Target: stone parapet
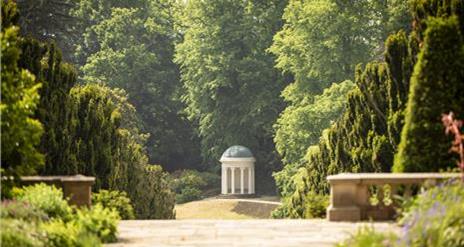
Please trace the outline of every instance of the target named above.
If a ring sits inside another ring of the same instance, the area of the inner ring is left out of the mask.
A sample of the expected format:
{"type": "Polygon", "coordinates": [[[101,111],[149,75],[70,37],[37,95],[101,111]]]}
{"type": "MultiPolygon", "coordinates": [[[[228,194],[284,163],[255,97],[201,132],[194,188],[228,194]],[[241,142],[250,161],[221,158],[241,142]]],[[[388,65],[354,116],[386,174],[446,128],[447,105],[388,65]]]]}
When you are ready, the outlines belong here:
{"type": "Polygon", "coordinates": [[[327,179],[330,186],[330,205],[327,209],[327,219],[330,221],[350,221],[354,222],[364,220],[391,220],[395,218],[397,204],[395,198],[397,195],[407,199],[425,188],[435,185],[442,180],[453,178],[459,178],[461,174],[455,173],[343,173],[336,175],[328,176],[327,179]]]}

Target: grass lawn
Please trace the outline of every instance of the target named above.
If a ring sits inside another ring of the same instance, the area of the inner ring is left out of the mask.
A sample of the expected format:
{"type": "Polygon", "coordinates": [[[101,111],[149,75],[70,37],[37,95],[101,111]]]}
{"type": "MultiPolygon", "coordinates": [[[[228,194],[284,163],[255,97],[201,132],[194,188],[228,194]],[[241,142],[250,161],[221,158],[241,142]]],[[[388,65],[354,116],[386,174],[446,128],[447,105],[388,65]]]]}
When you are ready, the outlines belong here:
{"type": "Polygon", "coordinates": [[[250,219],[269,218],[271,212],[277,205],[273,204],[252,202],[236,199],[206,199],[204,200],[196,201],[175,205],[176,215],[176,219],[250,219]]]}

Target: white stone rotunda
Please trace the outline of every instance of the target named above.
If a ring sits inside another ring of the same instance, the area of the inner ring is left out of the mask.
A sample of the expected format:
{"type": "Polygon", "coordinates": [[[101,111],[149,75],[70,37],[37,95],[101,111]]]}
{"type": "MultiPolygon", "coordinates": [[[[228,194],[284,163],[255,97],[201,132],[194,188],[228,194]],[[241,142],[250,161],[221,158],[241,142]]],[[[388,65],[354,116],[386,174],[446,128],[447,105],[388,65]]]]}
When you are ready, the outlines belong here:
{"type": "Polygon", "coordinates": [[[220,160],[222,164],[222,173],[221,180],[222,178],[221,194],[226,195],[238,195],[255,194],[255,180],[254,167],[255,159],[253,155],[249,149],[243,146],[236,145],[227,149],[223,154],[220,160]]]}

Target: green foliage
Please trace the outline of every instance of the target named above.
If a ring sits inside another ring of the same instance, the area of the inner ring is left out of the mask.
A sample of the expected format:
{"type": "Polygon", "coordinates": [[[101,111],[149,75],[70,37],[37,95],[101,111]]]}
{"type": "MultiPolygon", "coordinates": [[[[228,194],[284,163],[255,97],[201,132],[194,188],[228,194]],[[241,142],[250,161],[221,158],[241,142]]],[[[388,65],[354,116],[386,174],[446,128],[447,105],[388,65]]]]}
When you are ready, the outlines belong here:
{"type": "Polygon", "coordinates": [[[364,69],[359,66],[353,74],[357,62],[365,62],[380,55],[383,50],[379,47],[389,32],[408,26],[407,1],[390,1],[386,2],[370,1],[344,2],[328,0],[310,1],[291,0],[286,9],[283,18],[286,22],[282,30],[275,35],[273,45],[269,50],[277,56],[277,67],[286,73],[291,73],[294,77],[294,82],[285,88],[282,95],[289,104],[277,121],[275,139],[276,147],[283,160],[285,166],[283,170],[273,174],[283,200],[283,217],[304,217],[303,199],[307,193],[313,191],[318,194],[328,193],[328,186],[325,179],[327,175],[339,172],[356,172],[389,171],[391,165],[395,143],[389,139],[397,137],[401,129],[402,105],[396,101],[404,100],[405,95],[402,90],[407,90],[409,78],[402,80],[409,67],[400,63],[399,75],[393,75],[390,70],[391,64],[406,58],[399,57],[398,51],[386,45],[386,63],[374,62],[366,65],[364,69]],[[356,81],[354,87],[347,81],[337,84],[332,83],[352,78],[356,81]],[[390,106],[390,95],[396,99],[390,106]],[[298,170],[302,167],[308,171],[303,173],[298,170]],[[386,122],[392,114],[391,124],[386,122]],[[308,176],[303,179],[295,179],[302,176],[308,176]],[[305,181],[297,185],[297,181],[305,181]]]}
{"type": "Polygon", "coordinates": [[[294,104],[298,104],[307,98],[320,93],[331,83],[353,78],[353,71],[356,65],[361,62],[367,62],[381,51],[378,47],[390,32],[408,25],[407,1],[371,1],[367,0],[357,1],[315,0],[311,1],[291,0],[285,10],[283,17],[285,24],[282,30],[275,35],[270,51],[277,56],[276,66],[283,71],[290,73],[294,76],[295,83],[290,85],[287,89],[286,100],[294,104]]]}
{"type": "Polygon", "coordinates": [[[42,43],[30,37],[22,40],[21,45],[22,51],[19,62],[19,66],[30,71],[43,83],[40,92],[40,100],[36,110],[35,114],[43,125],[44,133],[41,138],[40,149],[45,155],[45,165],[41,172],[52,175],[73,174],[77,173],[77,163],[74,151],[72,148],[73,127],[72,116],[72,105],[69,99],[69,92],[76,82],[77,74],[72,66],[62,62],[61,53],[54,43],[42,43]]]}
{"type": "Polygon", "coordinates": [[[92,193],[92,204],[101,204],[105,208],[113,209],[117,211],[122,220],[130,219],[134,219],[135,218],[134,214],[134,210],[132,206],[130,198],[127,197],[127,193],[119,191],[99,190],[98,193],[92,193]]]}
{"type": "Polygon", "coordinates": [[[427,23],[427,29],[424,33],[424,39],[423,46],[418,58],[411,81],[410,94],[405,115],[405,124],[401,136],[401,140],[395,162],[394,170],[400,172],[437,171],[454,165],[453,161],[457,160],[455,156],[448,152],[451,138],[443,134],[444,130],[441,121],[441,114],[453,111],[459,119],[464,113],[464,98],[461,94],[464,90],[464,46],[463,37],[460,30],[460,24],[457,17],[441,18],[433,18],[429,17],[427,23]]]}
{"type": "Polygon", "coordinates": [[[400,141],[400,136],[401,130],[404,124],[404,113],[407,101],[409,90],[409,83],[415,60],[414,49],[409,46],[416,46],[410,43],[405,32],[400,30],[397,34],[393,34],[388,37],[385,44],[385,58],[388,68],[390,76],[387,82],[388,100],[388,108],[389,106],[387,126],[388,124],[388,134],[389,140],[395,150],[400,141]]]}
{"type": "Polygon", "coordinates": [[[198,130],[201,140],[201,153],[208,167],[217,169],[218,161],[223,151],[231,145],[239,144],[251,148],[257,160],[256,176],[262,183],[256,189],[272,191],[271,173],[281,166],[274,150],[272,126],[284,104],[279,96],[286,82],[274,67],[273,57],[265,51],[271,44],[273,35],[281,26],[280,18],[287,1],[239,1],[231,0],[218,2],[213,0],[203,1],[195,0],[185,2],[185,7],[179,18],[184,37],[182,42],[176,46],[175,62],[180,65],[182,79],[184,83],[183,99],[187,105],[186,111],[190,119],[198,124],[198,130]]]}
{"type": "Polygon", "coordinates": [[[202,197],[202,193],[200,189],[193,187],[185,187],[180,190],[180,193],[176,194],[176,203],[184,203],[192,201],[201,199],[202,197]]]}
{"type": "Polygon", "coordinates": [[[203,197],[207,196],[208,190],[213,190],[220,187],[220,177],[214,173],[206,172],[199,172],[195,170],[181,170],[171,174],[171,186],[173,190],[176,194],[176,203],[183,203],[191,201],[200,199],[203,197]]]}
{"type": "Polygon", "coordinates": [[[23,69],[18,66],[20,55],[22,51],[20,47],[22,41],[18,36],[18,28],[16,24],[18,17],[15,3],[12,1],[1,1],[2,18],[1,33],[1,52],[2,56],[1,63],[1,100],[0,104],[1,124],[1,141],[2,145],[1,152],[2,176],[32,174],[43,165],[44,158],[37,148],[43,131],[41,123],[33,116],[39,102],[39,96],[38,91],[42,84],[36,81],[36,77],[27,70],[23,69]]]}
{"type": "Polygon", "coordinates": [[[68,62],[72,57],[73,47],[81,34],[76,29],[78,25],[78,20],[72,17],[69,12],[75,6],[75,1],[67,0],[56,1],[50,0],[34,1],[36,0],[22,0],[20,1],[16,1],[20,12],[19,26],[21,27],[21,34],[26,37],[31,36],[38,40],[45,41],[52,41],[57,42],[59,46],[64,52],[64,56],[68,62]]]}
{"type": "Polygon", "coordinates": [[[170,0],[155,1],[151,0],[130,1],[125,3],[118,0],[80,0],[73,12],[74,16],[82,20],[83,41],[77,46],[77,57],[82,63],[81,71],[84,83],[100,83],[110,86],[124,89],[128,94],[128,100],[137,110],[137,115],[142,123],[143,131],[150,134],[147,140],[146,147],[151,163],[161,164],[170,171],[185,167],[196,167],[200,162],[198,143],[192,125],[180,111],[184,107],[178,96],[181,85],[178,66],[173,63],[174,49],[174,43],[179,39],[174,30],[173,14],[177,6],[176,1],[170,0]]]}
{"type": "Polygon", "coordinates": [[[108,87],[91,84],[75,87],[71,91],[71,98],[74,105],[76,122],[74,143],[79,163],[79,172],[88,175],[93,175],[97,177],[95,188],[125,191],[134,204],[137,217],[144,218],[173,218],[174,199],[166,182],[166,176],[160,167],[149,169],[148,160],[143,147],[146,136],[139,132],[134,107],[128,102],[125,92],[121,90],[112,90],[108,87]]]}
{"type": "Polygon", "coordinates": [[[397,236],[392,233],[387,234],[378,232],[372,227],[365,226],[358,229],[356,233],[351,236],[350,238],[341,243],[337,244],[337,247],[377,247],[392,246],[396,246],[395,244],[397,240],[397,236]]]}
{"type": "Polygon", "coordinates": [[[83,208],[72,208],[68,205],[66,200],[62,199],[62,192],[54,187],[43,184],[12,189],[16,200],[6,201],[2,201],[0,212],[2,224],[1,235],[2,246],[35,246],[78,247],[101,246],[100,241],[111,241],[115,240],[116,229],[119,218],[118,214],[115,210],[108,208],[104,208],[100,203],[91,209],[83,208]]]}
{"type": "MultiPolygon", "coordinates": [[[[344,81],[344,82],[332,84],[329,88],[325,89],[321,95],[315,96],[313,100],[289,106],[282,112],[275,126],[276,132],[274,140],[276,144],[276,149],[283,158],[283,162],[286,164],[297,162],[301,160],[309,146],[317,144],[321,135],[323,130],[329,127],[331,122],[337,119],[343,111],[345,106],[347,93],[355,87],[351,81],[344,81]]],[[[284,91],[284,96],[288,91],[284,91]]]]}
{"type": "Polygon", "coordinates": [[[404,91],[408,86],[408,80],[404,77],[410,74],[411,69],[410,60],[410,51],[406,46],[405,34],[401,32],[392,36],[386,44],[386,63],[374,62],[367,64],[364,69],[359,65],[356,71],[355,78],[356,87],[347,94],[346,108],[342,116],[323,132],[318,144],[308,148],[303,159],[285,168],[283,172],[275,175],[279,188],[283,188],[281,192],[286,210],[283,210],[285,217],[304,217],[304,195],[312,191],[318,194],[327,194],[329,189],[326,179],[328,175],[343,172],[383,172],[390,171],[392,165],[394,152],[402,123],[402,115],[407,95],[404,91]],[[299,169],[307,170],[294,176],[303,176],[298,180],[287,175],[294,174],[299,169]],[[297,185],[297,181],[302,181],[297,185]]]}
{"type": "Polygon", "coordinates": [[[74,224],[79,228],[81,228],[88,232],[97,236],[103,243],[114,242],[117,240],[116,236],[117,230],[117,226],[120,218],[117,212],[113,209],[104,208],[102,205],[98,204],[89,209],[84,208],[77,211],[75,217],[72,222],[74,224]]]}
{"type": "Polygon", "coordinates": [[[307,190],[310,188],[308,179],[309,177],[307,169],[302,166],[288,181],[289,183],[285,189],[282,199],[282,205],[272,212],[272,218],[318,218],[325,217],[327,207],[329,203],[329,196],[321,193],[317,193],[312,190],[307,190]]]}
{"type": "Polygon", "coordinates": [[[171,189],[168,183],[167,173],[163,172],[162,166],[157,165],[146,165],[144,168],[144,176],[140,187],[137,201],[140,202],[135,207],[138,218],[149,219],[174,219],[175,217],[174,207],[175,203],[175,194],[171,189]]]}
{"type": "Polygon", "coordinates": [[[26,247],[40,247],[45,246],[42,241],[40,233],[37,231],[37,227],[31,223],[27,220],[17,219],[2,219],[1,226],[0,234],[1,240],[1,245],[4,247],[19,247],[17,246],[26,247]]]}
{"type": "Polygon", "coordinates": [[[330,199],[328,195],[323,195],[310,192],[311,193],[307,193],[304,200],[305,210],[304,214],[304,218],[325,218],[326,214],[327,207],[329,206],[329,199],[330,199]]]}
{"type": "Polygon", "coordinates": [[[402,219],[403,229],[406,233],[401,239],[401,243],[405,246],[464,246],[464,218],[461,216],[464,209],[464,185],[459,181],[448,181],[447,183],[433,188],[424,192],[414,199],[410,206],[406,209],[402,219]]]}
{"type": "Polygon", "coordinates": [[[29,204],[28,202],[12,200],[3,200],[1,203],[1,208],[0,215],[1,219],[10,218],[32,221],[35,222],[50,219],[46,212],[42,209],[33,205],[29,204]]]}
{"type": "Polygon", "coordinates": [[[53,218],[57,218],[68,219],[72,211],[67,202],[63,197],[63,192],[53,186],[49,186],[45,184],[41,183],[35,185],[27,186],[21,189],[17,188],[13,189],[13,198],[19,202],[26,203],[31,207],[44,212],[48,217],[53,218]]]}
{"type": "Polygon", "coordinates": [[[100,239],[95,235],[91,234],[87,232],[81,227],[76,224],[72,223],[66,223],[61,220],[54,220],[47,222],[40,225],[41,230],[43,231],[46,237],[45,244],[46,246],[55,247],[80,247],[101,246],[100,239]]]}

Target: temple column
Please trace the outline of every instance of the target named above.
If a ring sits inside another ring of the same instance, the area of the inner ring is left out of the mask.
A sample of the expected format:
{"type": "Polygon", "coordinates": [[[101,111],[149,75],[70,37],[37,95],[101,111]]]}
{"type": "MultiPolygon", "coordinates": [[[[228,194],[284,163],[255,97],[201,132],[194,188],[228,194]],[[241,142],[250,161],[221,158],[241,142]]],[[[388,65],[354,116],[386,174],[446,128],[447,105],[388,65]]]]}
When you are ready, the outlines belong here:
{"type": "Polygon", "coordinates": [[[252,182],[251,167],[249,167],[247,168],[248,174],[248,194],[252,194],[251,190],[252,182]]]}
{"type": "Polygon", "coordinates": [[[235,194],[235,167],[231,167],[230,170],[231,168],[231,194],[235,194]]]}
{"type": "Polygon", "coordinates": [[[252,190],[251,189],[253,195],[255,192],[255,171],[253,166],[251,169],[252,178],[252,182],[251,186],[252,190]]]}
{"type": "Polygon", "coordinates": [[[222,166],[222,174],[221,178],[222,186],[221,193],[223,194],[227,194],[227,170],[228,168],[223,165],[222,166]]]}
{"type": "Polygon", "coordinates": [[[241,167],[240,170],[240,187],[241,185],[240,190],[241,188],[240,193],[243,194],[244,194],[244,168],[241,167]]]}

